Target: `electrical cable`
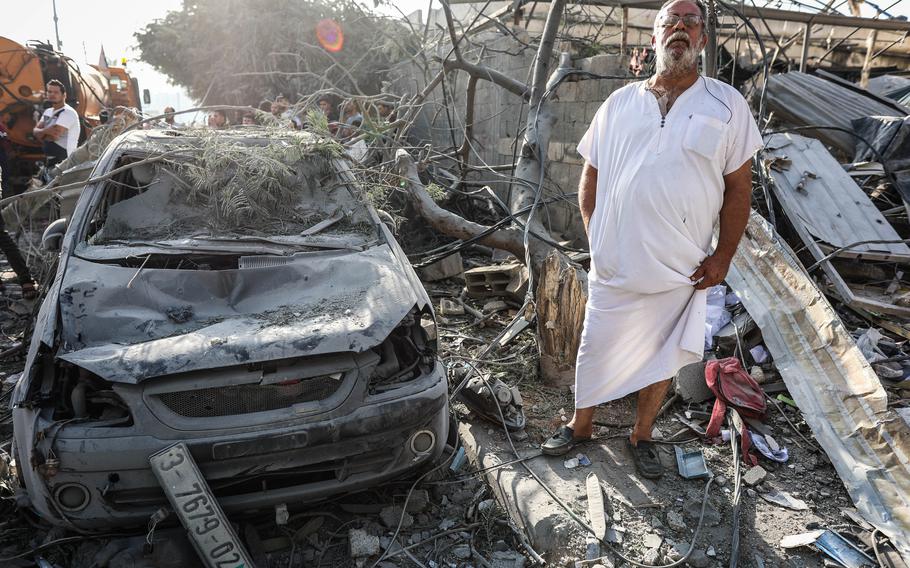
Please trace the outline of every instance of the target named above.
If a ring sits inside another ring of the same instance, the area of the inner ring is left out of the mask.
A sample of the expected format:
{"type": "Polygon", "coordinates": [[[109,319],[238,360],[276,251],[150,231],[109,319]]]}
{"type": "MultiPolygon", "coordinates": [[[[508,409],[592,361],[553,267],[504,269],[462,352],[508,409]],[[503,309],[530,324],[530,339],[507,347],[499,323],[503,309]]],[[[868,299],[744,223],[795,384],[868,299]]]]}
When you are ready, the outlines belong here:
{"type": "MultiPolygon", "coordinates": [[[[389,542],[395,542],[401,530],[404,520],[408,504],[418,484],[429,475],[448,465],[456,455],[456,451],[452,451],[448,457],[437,465],[423,474],[414,481],[409,490],[404,502],[401,507],[402,511],[398,524],[389,542]]],[[[387,547],[370,568],[376,568],[382,560],[386,558],[391,547],[387,547]]]]}
{"type": "Polygon", "coordinates": [[[134,534],[123,534],[110,533],[106,534],[73,536],[61,538],[42,544],[27,551],[11,556],[0,558],[0,563],[7,562],[25,557],[34,554],[52,546],[85,540],[132,536],[134,534]]]}
{"type": "Polygon", "coordinates": [[[813,264],[806,268],[806,272],[811,272],[817,268],[822,264],[830,260],[842,252],[858,246],[869,244],[910,244],[910,239],[894,239],[890,240],[886,239],[879,239],[875,240],[858,241],[836,249],[813,264]]]}
{"type": "Polygon", "coordinates": [[[762,54],[763,76],[762,85],[759,98],[758,119],[759,126],[764,119],[765,105],[765,97],[768,81],[770,63],[767,60],[767,52],[763,41],[759,33],[750,20],[743,15],[738,9],[722,0],[716,0],[716,3],[737,15],[752,32],[758,42],[760,50],[762,54]]]}
{"type": "Polygon", "coordinates": [[[702,75],[700,75],[703,83],[704,88],[708,94],[718,101],[725,107],[729,114],[729,118],[726,122],[728,125],[732,120],[733,116],[733,112],[727,104],[708,89],[707,82],[706,78],[702,75]]]}
{"type": "Polygon", "coordinates": [[[731,548],[729,568],[736,568],[738,563],[739,537],[739,524],[741,507],[742,489],[742,472],[741,461],[739,458],[739,447],[737,443],[737,433],[728,414],[727,421],[730,434],[732,453],[734,465],[734,487],[732,499],[733,510],[731,548]]]}
{"type": "MultiPolygon", "coordinates": [[[[709,490],[714,481],[713,473],[708,479],[705,486],[699,520],[687,552],[679,559],[669,564],[656,566],[650,566],[626,557],[619,552],[615,553],[618,558],[627,563],[640,568],[672,568],[685,562],[694,550],[698,538],[704,522],[704,516],[708,501],[709,490]]],[[[604,544],[611,544],[598,537],[593,528],[576,513],[525,463],[521,462],[525,469],[563,510],[584,529],[604,544]]],[[[508,442],[516,457],[520,457],[507,426],[501,407],[497,403],[496,407],[508,442]]],[[[467,363],[492,393],[493,391],[488,381],[473,364],[467,363]]],[[[605,559],[602,557],[594,560],[578,561],[582,564],[589,564],[605,559]]]]}

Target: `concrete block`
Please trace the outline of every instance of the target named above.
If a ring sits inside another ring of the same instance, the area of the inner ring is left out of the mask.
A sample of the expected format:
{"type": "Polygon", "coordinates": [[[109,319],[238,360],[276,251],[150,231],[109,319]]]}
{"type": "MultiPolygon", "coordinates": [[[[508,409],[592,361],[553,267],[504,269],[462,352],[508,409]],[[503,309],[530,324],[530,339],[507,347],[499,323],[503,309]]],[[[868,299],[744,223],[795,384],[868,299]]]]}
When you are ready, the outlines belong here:
{"type": "Polygon", "coordinates": [[[587,79],[579,82],[579,89],[577,99],[580,102],[586,102],[598,97],[599,89],[598,85],[599,81],[595,79],[587,79]]]}
{"type": "MultiPolygon", "coordinates": [[[[567,150],[563,158],[563,163],[575,167],[579,166],[583,166],[584,160],[582,156],[578,153],[575,145],[572,145],[571,149],[567,149],[567,150]]],[[[582,170],[578,169],[575,175],[580,176],[582,170]]]]}
{"type": "Polygon", "coordinates": [[[373,556],[379,554],[380,550],[380,540],[378,536],[371,535],[360,529],[351,529],[349,532],[349,550],[351,558],[363,558],[373,556]]]}
{"type": "Polygon", "coordinates": [[[414,523],[413,517],[399,506],[395,505],[396,506],[387,506],[380,511],[380,518],[383,524],[388,528],[394,529],[398,527],[400,522],[401,529],[405,529],[411,527],[414,523]]]}
{"type": "Polygon", "coordinates": [[[755,466],[750,469],[744,474],[742,479],[747,485],[752,486],[760,484],[768,475],[766,470],[760,466],[755,466]]]}
{"type": "Polygon", "coordinates": [[[585,110],[584,117],[590,122],[592,121],[597,112],[603,104],[604,98],[602,98],[587,102],[585,110]]]}
{"type": "Polygon", "coordinates": [[[677,374],[675,384],[675,390],[682,398],[685,402],[700,402],[708,400],[714,396],[711,390],[707,387],[705,376],[705,362],[698,362],[682,367],[677,374]]]}
{"type": "Polygon", "coordinates": [[[547,153],[547,158],[551,161],[561,161],[564,155],[566,150],[566,146],[564,143],[551,141],[548,146],[547,153]]]}
{"type": "Polygon", "coordinates": [[[590,72],[598,74],[608,74],[612,69],[614,64],[612,60],[613,56],[606,54],[599,54],[589,58],[590,66],[590,72]]]}
{"type": "Polygon", "coordinates": [[[455,253],[427,266],[418,269],[418,274],[422,280],[430,282],[456,277],[461,277],[464,271],[462,259],[460,253],[455,253]]]}
{"type": "Polygon", "coordinates": [[[557,91],[560,101],[568,102],[575,101],[578,93],[578,82],[564,82],[557,91]]]}

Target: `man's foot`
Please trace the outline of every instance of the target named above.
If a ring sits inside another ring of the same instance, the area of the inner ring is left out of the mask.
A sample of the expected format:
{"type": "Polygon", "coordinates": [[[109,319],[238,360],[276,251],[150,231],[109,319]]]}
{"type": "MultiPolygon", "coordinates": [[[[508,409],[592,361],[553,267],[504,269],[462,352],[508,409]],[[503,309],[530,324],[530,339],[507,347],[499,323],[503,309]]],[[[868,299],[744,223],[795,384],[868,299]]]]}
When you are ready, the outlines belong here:
{"type": "Polygon", "coordinates": [[[656,479],[662,476],[663,471],[663,467],[659,459],[656,445],[653,441],[639,440],[634,445],[630,439],[626,439],[627,445],[631,452],[637,471],[641,477],[649,479],[656,479]]]}
{"type": "Polygon", "coordinates": [[[541,450],[543,454],[557,456],[566,454],[578,444],[590,440],[591,436],[576,437],[573,429],[569,426],[563,425],[548,439],[541,445],[541,450]]]}

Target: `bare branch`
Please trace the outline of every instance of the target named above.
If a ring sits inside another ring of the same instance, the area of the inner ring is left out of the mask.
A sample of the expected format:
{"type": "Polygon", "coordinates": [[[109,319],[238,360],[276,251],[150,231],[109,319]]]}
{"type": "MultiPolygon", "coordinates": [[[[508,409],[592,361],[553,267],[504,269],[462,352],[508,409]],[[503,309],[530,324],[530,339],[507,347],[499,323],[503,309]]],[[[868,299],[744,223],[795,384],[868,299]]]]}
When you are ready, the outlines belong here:
{"type": "MultiPolygon", "coordinates": [[[[490,227],[469,221],[454,213],[444,209],[434,202],[419,179],[416,166],[413,159],[405,149],[398,149],[395,154],[395,166],[398,174],[406,182],[403,186],[419,214],[436,230],[446,235],[465,240],[473,238],[490,229],[490,227]]],[[[508,251],[521,260],[525,257],[521,231],[513,229],[500,229],[479,240],[479,243],[508,251]]]]}

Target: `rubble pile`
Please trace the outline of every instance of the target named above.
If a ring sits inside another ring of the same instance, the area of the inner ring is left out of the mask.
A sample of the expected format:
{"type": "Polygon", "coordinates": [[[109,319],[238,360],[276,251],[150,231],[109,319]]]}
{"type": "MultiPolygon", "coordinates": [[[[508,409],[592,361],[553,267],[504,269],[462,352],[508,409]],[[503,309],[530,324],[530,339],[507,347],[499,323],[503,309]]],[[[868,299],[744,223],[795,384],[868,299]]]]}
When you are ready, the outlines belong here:
{"type": "MultiPolygon", "coordinates": [[[[543,456],[539,444],[573,415],[572,374],[590,259],[577,235],[551,234],[532,213],[542,200],[548,152],[517,151],[510,182],[527,178],[508,207],[488,185],[474,190],[467,162],[427,145],[410,152],[399,146],[432,88],[409,101],[356,156],[310,132],[297,144],[250,145],[249,130],[182,131],[175,145],[198,135],[202,160],[159,167],[130,167],[159,157],[120,154],[99,217],[87,220],[81,256],[63,247],[58,275],[52,255],[32,256],[41,291],[52,295],[42,318],[4,271],[0,323],[0,566],[166,568],[214,563],[234,549],[234,541],[201,548],[201,536],[216,528],[230,535],[255,566],[513,568],[536,565],[619,568],[635,566],[905,568],[910,548],[910,508],[906,501],[910,416],[910,109],[828,73],[775,73],[763,86],[771,116],[761,123],[765,144],[753,161],[754,210],[726,281],[708,290],[703,360],[680,369],[653,432],[665,474],[656,482],[637,475],[626,443],[635,417],[633,396],[600,407],[594,435],[561,458],[543,456]],[[89,470],[110,430],[141,427],[134,446],[109,452],[132,467],[89,470]],[[181,467],[199,480],[193,491],[176,491],[159,473],[181,467]],[[142,454],[155,425],[171,446],[142,454]],[[13,447],[12,413],[18,412],[17,435],[34,428],[28,444],[13,447]],[[302,164],[315,143],[324,164],[302,164]],[[163,461],[160,454],[178,446],[180,460],[163,461]],[[322,416],[312,429],[301,417],[322,416]],[[143,251],[117,256],[119,246],[143,251]]],[[[73,182],[84,181],[110,139],[99,136],[44,192],[37,208],[58,208],[49,191],[64,186],[64,210],[72,213],[73,182]]],[[[548,93],[572,74],[576,92],[587,78],[565,54],[548,93]]],[[[497,76],[515,96],[524,97],[526,85],[497,76]]],[[[549,117],[551,101],[529,99],[532,110],[549,117]]],[[[149,142],[137,131],[123,139],[149,142]]],[[[488,70],[477,63],[473,81],[488,70]]]]}

